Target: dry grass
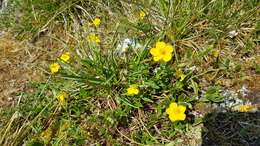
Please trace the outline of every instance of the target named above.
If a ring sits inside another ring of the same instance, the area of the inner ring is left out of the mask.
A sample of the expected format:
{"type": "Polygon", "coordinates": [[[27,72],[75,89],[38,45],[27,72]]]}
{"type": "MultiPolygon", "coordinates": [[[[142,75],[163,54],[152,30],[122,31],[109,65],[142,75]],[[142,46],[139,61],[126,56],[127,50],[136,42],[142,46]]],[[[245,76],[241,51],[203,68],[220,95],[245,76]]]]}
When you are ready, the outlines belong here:
{"type": "Polygon", "coordinates": [[[26,47],[24,42],[20,42],[16,40],[15,39],[12,35],[8,33],[5,33],[0,36],[0,46],[1,50],[0,51],[0,74],[1,72],[0,81],[0,106],[4,105],[5,104],[10,104],[14,98],[15,98],[17,93],[22,92],[24,91],[26,87],[26,83],[28,83],[28,81],[35,80],[40,80],[39,74],[34,70],[32,69],[35,64],[34,64],[37,57],[37,53],[28,47],[29,46],[26,47]]]}
{"type": "Polygon", "coordinates": [[[16,39],[13,34],[7,32],[3,32],[0,36],[0,75],[1,73],[0,80],[0,107],[9,105],[13,104],[13,101],[17,99],[19,93],[30,92],[28,85],[28,83],[33,82],[39,82],[43,81],[44,77],[44,72],[42,72],[42,68],[45,68],[48,63],[51,59],[57,53],[56,49],[49,49],[51,48],[55,48],[58,44],[53,41],[50,41],[50,38],[46,37],[40,38],[33,44],[29,42],[30,40],[21,41],[16,39]]]}

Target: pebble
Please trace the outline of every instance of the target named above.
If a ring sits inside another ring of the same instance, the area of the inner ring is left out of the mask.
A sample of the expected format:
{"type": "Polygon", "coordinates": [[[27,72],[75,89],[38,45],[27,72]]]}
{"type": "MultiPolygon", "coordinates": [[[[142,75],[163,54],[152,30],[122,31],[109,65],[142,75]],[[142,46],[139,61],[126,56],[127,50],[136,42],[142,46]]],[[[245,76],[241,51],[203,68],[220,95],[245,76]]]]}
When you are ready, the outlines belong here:
{"type": "Polygon", "coordinates": [[[123,40],[117,45],[115,52],[115,55],[120,57],[124,56],[126,52],[127,52],[129,48],[131,48],[136,51],[136,50],[144,48],[144,46],[139,43],[135,40],[130,38],[127,38],[123,40]]]}

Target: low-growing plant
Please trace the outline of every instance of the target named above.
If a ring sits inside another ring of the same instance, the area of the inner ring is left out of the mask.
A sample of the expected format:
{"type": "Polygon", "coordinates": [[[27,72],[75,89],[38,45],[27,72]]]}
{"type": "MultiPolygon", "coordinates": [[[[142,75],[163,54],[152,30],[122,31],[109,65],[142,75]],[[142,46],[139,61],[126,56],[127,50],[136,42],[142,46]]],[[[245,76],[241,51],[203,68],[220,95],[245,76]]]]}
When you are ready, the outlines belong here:
{"type": "MultiPolygon", "coordinates": [[[[251,29],[246,29],[237,40],[227,35],[231,29],[237,29],[249,21],[255,22],[257,1],[213,1],[205,0],[193,1],[151,0],[147,1],[103,0],[79,0],[67,1],[51,0],[45,1],[39,0],[22,3],[18,0],[14,0],[18,3],[19,10],[24,8],[21,23],[18,29],[21,34],[32,33],[37,35],[46,29],[50,32],[45,36],[58,42],[61,46],[57,51],[61,54],[48,65],[44,66],[46,75],[49,79],[44,83],[36,83],[31,85],[35,92],[22,94],[17,106],[0,113],[4,118],[0,121],[5,125],[0,132],[0,144],[7,145],[98,145],[170,145],[174,143],[176,138],[181,137],[190,127],[199,123],[193,112],[197,102],[220,103],[226,99],[221,93],[222,87],[215,85],[217,80],[223,78],[233,78],[240,75],[233,73],[242,71],[244,67],[232,55],[233,51],[254,53],[256,44],[252,39],[247,44],[247,34],[254,33],[251,29]],[[49,33],[61,24],[64,32],[64,38],[49,33]],[[247,49],[238,50],[245,42],[247,49]]],[[[259,72],[259,66],[254,64],[255,71],[259,72]]],[[[249,24],[253,29],[255,25],[250,22],[249,24]]]]}

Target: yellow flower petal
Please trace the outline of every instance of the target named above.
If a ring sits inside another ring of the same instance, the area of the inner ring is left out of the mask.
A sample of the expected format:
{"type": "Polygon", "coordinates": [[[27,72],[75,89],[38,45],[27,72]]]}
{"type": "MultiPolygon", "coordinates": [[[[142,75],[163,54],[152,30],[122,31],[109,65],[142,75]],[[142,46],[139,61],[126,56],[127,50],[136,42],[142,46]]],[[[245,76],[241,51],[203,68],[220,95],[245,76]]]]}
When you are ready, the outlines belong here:
{"type": "Polygon", "coordinates": [[[167,43],[163,42],[160,41],[156,43],[156,48],[161,49],[162,49],[167,45],[165,44],[167,43]]]}
{"type": "Polygon", "coordinates": [[[58,100],[60,104],[64,105],[66,102],[67,97],[68,99],[68,94],[65,92],[60,92],[56,97],[58,100]]]}
{"type": "Polygon", "coordinates": [[[185,79],[186,75],[182,74],[180,77],[180,81],[183,81],[185,79]]]}
{"type": "Polygon", "coordinates": [[[166,113],[170,115],[173,111],[171,108],[167,108],[166,111],[166,113]]]}
{"type": "Polygon", "coordinates": [[[178,107],[177,103],[173,102],[169,105],[169,108],[177,108],[178,107]]]}
{"type": "Polygon", "coordinates": [[[95,40],[96,43],[100,43],[101,42],[99,37],[98,36],[95,40]]]}
{"type": "Polygon", "coordinates": [[[169,117],[172,122],[181,121],[185,120],[186,119],[186,115],[184,114],[178,114],[176,115],[169,115],[169,117]]]}
{"type": "Polygon", "coordinates": [[[90,34],[87,39],[88,39],[88,41],[93,43],[97,43],[97,44],[101,42],[99,36],[98,36],[95,34],[90,34]]]}
{"type": "Polygon", "coordinates": [[[186,107],[181,105],[178,106],[180,112],[183,113],[186,111],[186,107]]]}
{"type": "Polygon", "coordinates": [[[181,121],[185,120],[186,116],[185,114],[180,114],[176,115],[177,118],[176,119],[181,121]]]}
{"type": "Polygon", "coordinates": [[[162,57],[163,61],[167,62],[171,60],[172,56],[172,54],[167,54],[163,55],[163,59],[162,57]]]}
{"type": "Polygon", "coordinates": [[[143,18],[147,15],[146,14],[144,11],[140,11],[139,14],[140,19],[145,19],[143,18]]]}
{"type": "Polygon", "coordinates": [[[171,45],[167,44],[165,48],[165,51],[169,53],[172,53],[173,51],[173,47],[171,45]]]}
{"type": "Polygon", "coordinates": [[[169,114],[169,119],[173,122],[175,122],[177,120],[175,116],[173,114],[169,114]]]}
{"type": "Polygon", "coordinates": [[[157,62],[157,61],[161,60],[161,56],[155,56],[154,55],[153,60],[157,62]]]}
{"type": "Polygon", "coordinates": [[[134,94],[138,94],[139,92],[138,88],[137,90],[136,88],[134,91],[134,94]]]}
{"type": "Polygon", "coordinates": [[[157,56],[160,52],[159,49],[155,48],[151,48],[150,51],[150,52],[153,56],[157,56]]]}
{"type": "Polygon", "coordinates": [[[96,18],[91,22],[97,27],[100,25],[101,21],[99,18],[96,18]]]}

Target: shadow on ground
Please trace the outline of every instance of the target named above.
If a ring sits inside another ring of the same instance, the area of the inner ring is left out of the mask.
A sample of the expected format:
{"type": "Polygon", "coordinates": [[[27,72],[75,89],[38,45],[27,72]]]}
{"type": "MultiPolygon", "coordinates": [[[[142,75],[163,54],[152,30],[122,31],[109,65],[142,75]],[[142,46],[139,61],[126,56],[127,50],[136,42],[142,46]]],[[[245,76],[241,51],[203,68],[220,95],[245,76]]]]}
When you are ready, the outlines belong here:
{"type": "Polygon", "coordinates": [[[204,122],[204,126],[202,134],[202,146],[260,146],[260,112],[258,111],[259,112],[251,113],[231,112],[211,113],[205,116],[204,122]]]}

